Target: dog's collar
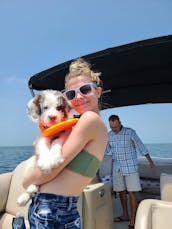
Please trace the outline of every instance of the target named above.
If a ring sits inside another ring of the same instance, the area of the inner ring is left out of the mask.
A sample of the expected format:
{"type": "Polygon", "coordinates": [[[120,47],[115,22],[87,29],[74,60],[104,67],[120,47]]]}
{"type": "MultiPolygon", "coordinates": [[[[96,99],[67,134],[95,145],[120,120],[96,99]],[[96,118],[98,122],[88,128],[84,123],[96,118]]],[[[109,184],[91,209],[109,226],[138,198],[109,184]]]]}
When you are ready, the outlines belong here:
{"type": "Polygon", "coordinates": [[[68,129],[72,128],[78,121],[80,119],[76,118],[71,118],[73,119],[69,119],[56,124],[49,127],[45,127],[47,126],[42,122],[39,123],[39,126],[42,132],[45,137],[49,137],[54,136],[54,135],[59,133],[60,132],[65,130],[68,129]]]}

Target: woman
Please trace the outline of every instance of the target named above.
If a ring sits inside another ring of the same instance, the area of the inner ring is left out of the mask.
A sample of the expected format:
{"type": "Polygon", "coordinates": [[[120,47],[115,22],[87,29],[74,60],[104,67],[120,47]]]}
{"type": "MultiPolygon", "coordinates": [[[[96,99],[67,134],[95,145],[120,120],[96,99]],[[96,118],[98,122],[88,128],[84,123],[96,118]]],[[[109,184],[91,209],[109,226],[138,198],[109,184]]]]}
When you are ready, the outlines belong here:
{"type": "Polygon", "coordinates": [[[91,70],[89,64],[82,59],[79,59],[71,63],[68,74],[65,79],[65,95],[71,103],[73,107],[81,116],[78,122],[72,130],[64,144],[62,150],[64,161],[58,168],[53,169],[51,173],[47,174],[42,173],[37,167],[28,177],[24,179],[23,184],[25,188],[29,185],[32,184],[40,185],[40,192],[35,195],[32,199],[32,203],[29,209],[29,220],[31,229],[37,228],[41,229],[46,228],[57,228],[61,229],[66,228],[81,228],[79,215],[77,209],[77,201],[84,188],[88,185],[95,176],[103,157],[107,142],[107,129],[105,125],[102,121],[99,115],[99,101],[102,92],[101,81],[99,77],[101,73],[96,73],[91,70]]]}

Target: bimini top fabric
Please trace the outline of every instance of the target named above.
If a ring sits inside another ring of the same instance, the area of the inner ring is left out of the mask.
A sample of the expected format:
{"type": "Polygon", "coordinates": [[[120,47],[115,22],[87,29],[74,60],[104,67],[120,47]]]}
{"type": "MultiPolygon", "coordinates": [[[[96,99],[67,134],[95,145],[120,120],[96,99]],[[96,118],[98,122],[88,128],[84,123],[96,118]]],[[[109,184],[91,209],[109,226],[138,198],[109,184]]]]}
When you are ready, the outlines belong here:
{"type": "MultiPolygon", "coordinates": [[[[115,107],[151,103],[172,103],[172,97],[171,93],[172,89],[172,35],[159,37],[141,41],[107,49],[87,55],[81,56],[91,63],[92,69],[102,72],[101,78],[103,82],[103,86],[104,90],[102,102],[102,109],[115,107]]],[[[64,63],[60,64],[34,75],[30,78],[28,83],[30,89],[41,90],[47,89],[64,90],[64,78],[68,71],[69,65],[72,60],[71,60],[64,63]]]]}

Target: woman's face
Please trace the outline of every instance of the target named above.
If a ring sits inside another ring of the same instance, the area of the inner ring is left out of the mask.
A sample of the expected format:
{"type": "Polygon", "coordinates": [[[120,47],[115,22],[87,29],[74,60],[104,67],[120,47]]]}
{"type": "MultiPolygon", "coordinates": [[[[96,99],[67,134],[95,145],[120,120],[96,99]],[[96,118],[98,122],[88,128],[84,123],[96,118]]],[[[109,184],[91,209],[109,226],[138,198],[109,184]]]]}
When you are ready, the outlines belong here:
{"type": "MultiPolygon", "coordinates": [[[[95,88],[95,87],[91,85],[91,90],[88,94],[84,94],[84,95],[79,92],[79,90],[76,91],[76,96],[70,101],[73,107],[78,113],[82,114],[87,111],[93,111],[98,113],[99,112],[98,103],[98,99],[100,98],[101,92],[101,88],[99,87],[95,88]]],[[[83,75],[82,75],[70,79],[67,83],[67,86],[66,91],[82,87],[84,85],[91,83],[91,80],[87,77],[83,75]]]]}

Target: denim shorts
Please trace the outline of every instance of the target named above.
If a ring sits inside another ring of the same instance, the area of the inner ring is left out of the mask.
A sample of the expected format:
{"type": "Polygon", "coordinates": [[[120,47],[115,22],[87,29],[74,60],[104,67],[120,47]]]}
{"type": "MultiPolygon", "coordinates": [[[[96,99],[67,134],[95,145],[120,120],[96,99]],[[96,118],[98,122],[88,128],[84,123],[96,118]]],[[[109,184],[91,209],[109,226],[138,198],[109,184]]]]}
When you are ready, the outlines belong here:
{"type": "Polygon", "coordinates": [[[77,204],[79,197],[58,195],[46,193],[36,193],[34,197],[32,198],[32,202],[29,208],[28,215],[29,222],[30,226],[30,229],[81,229],[81,223],[79,214],[77,208],[77,204]]]}

